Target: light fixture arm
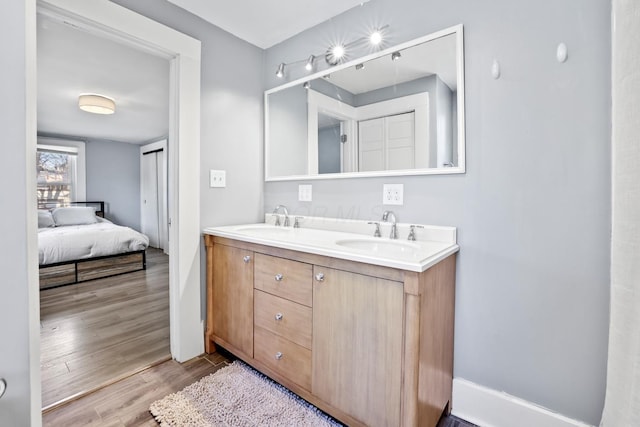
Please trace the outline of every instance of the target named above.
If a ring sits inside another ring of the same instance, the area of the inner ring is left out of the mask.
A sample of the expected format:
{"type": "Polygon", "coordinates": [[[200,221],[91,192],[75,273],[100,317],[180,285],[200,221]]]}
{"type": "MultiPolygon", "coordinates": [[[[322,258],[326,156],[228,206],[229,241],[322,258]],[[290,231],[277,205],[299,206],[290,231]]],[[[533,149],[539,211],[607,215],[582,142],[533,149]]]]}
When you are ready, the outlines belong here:
{"type": "Polygon", "coordinates": [[[289,62],[283,62],[278,65],[276,76],[280,78],[284,78],[284,73],[285,67],[301,63],[305,63],[305,69],[308,71],[313,71],[315,63],[319,57],[324,57],[326,62],[331,66],[338,65],[346,53],[347,50],[368,41],[374,45],[379,45],[382,41],[382,32],[390,27],[389,25],[385,25],[374,30],[372,34],[358,38],[347,43],[335,45],[329,48],[324,52],[310,55],[306,58],[289,62]],[[333,49],[337,46],[341,46],[344,51],[341,55],[334,55],[333,49]]]}

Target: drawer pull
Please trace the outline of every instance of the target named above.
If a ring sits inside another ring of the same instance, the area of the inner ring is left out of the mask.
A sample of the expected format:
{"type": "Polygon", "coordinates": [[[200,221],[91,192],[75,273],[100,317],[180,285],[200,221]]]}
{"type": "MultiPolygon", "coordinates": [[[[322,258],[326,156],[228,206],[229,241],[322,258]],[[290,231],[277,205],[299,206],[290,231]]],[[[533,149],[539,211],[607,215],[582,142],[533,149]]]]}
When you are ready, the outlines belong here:
{"type": "Polygon", "coordinates": [[[251,259],[251,256],[247,255],[243,257],[243,261],[246,263],[249,263],[251,259]]]}
{"type": "Polygon", "coordinates": [[[324,281],[324,273],[318,273],[315,275],[315,279],[320,282],[324,281]]]}
{"type": "Polygon", "coordinates": [[[283,314],[281,313],[277,313],[275,316],[275,320],[278,321],[282,320],[283,318],[283,314]]]}
{"type": "Polygon", "coordinates": [[[283,355],[283,353],[279,352],[278,351],[275,355],[275,359],[278,360],[282,359],[283,355]]]}
{"type": "Polygon", "coordinates": [[[279,273],[275,275],[275,280],[278,281],[278,282],[283,280],[283,275],[279,273]]]}

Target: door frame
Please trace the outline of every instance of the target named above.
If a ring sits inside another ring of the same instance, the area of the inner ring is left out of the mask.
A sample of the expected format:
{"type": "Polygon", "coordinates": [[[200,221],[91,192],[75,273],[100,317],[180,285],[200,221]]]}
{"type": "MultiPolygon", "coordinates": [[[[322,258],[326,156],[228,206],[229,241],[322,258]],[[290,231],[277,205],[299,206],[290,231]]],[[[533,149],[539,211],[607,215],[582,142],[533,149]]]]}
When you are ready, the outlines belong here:
{"type": "MultiPolygon", "coordinates": [[[[63,19],[82,30],[110,38],[167,58],[170,62],[169,168],[172,172],[169,179],[169,213],[171,225],[169,233],[170,256],[170,340],[172,357],[182,363],[204,352],[203,336],[204,328],[201,317],[200,224],[200,65],[201,43],[197,40],[107,0],[93,0],[89,2],[73,0],[39,0],[36,12],[63,19]]],[[[39,342],[39,317],[30,321],[29,334],[32,342],[39,342]]],[[[32,358],[30,366],[31,376],[39,381],[39,360],[32,358]]],[[[34,96],[27,99],[27,115],[32,113],[34,117],[38,106],[34,96]]],[[[31,307],[39,307],[39,293],[31,292],[29,302],[31,307]]],[[[26,45],[26,57],[36,57],[36,47],[34,43],[26,45]]],[[[32,402],[40,401],[40,387],[31,387],[32,402]]],[[[35,218],[36,206],[34,202],[26,208],[27,215],[35,218]]],[[[36,27],[27,25],[29,38],[36,39],[36,27]]],[[[35,79],[27,80],[27,91],[36,91],[35,79]]],[[[37,253],[37,244],[30,241],[30,253],[37,253]]],[[[29,286],[38,288],[37,279],[33,278],[29,286]]],[[[37,257],[30,257],[30,263],[37,263],[37,257]]],[[[35,74],[35,64],[30,64],[31,70],[35,74]]],[[[27,16],[27,24],[35,17],[27,16]]],[[[33,413],[41,408],[32,408],[33,413]]]]}

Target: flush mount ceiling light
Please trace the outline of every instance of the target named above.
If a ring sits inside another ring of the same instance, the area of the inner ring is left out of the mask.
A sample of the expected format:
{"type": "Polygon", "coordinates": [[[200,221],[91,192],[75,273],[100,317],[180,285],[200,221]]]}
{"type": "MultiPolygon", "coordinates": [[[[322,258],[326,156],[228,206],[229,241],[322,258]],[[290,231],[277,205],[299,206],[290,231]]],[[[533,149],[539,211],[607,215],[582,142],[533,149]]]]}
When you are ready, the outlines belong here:
{"type": "Polygon", "coordinates": [[[276,74],[277,77],[279,78],[283,78],[284,74],[285,63],[280,63],[282,64],[279,64],[276,74]]]}
{"type": "Polygon", "coordinates": [[[95,94],[81,94],[78,99],[78,105],[81,110],[92,113],[97,114],[115,114],[115,103],[114,99],[107,97],[103,95],[95,94]]]}

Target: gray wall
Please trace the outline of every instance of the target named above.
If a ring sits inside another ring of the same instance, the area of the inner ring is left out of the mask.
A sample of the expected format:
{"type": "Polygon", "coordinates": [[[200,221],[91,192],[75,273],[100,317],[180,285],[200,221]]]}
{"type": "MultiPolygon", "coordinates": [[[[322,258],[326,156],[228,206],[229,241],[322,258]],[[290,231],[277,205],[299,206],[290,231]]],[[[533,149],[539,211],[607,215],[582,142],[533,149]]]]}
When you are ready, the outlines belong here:
{"type": "Polygon", "coordinates": [[[325,173],[339,173],[341,169],[340,154],[341,143],[340,140],[340,125],[339,125],[325,127],[318,130],[318,170],[320,174],[325,173]]]}
{"type": "MultiPolygon", "coordinates": [[[[37,301],[36,254],[28,252],[28,246],[36,247],[35,222],[36,199],[34,166],[35,162],[35,116],[31,123],[27,123],[26,103],[28,98],[35,105],[35,93],[25,91],[29,77],[25,72],[27,63],[35,65],[35,39],[32,40],[33,55],[26,57],[25,52],[26,41],[25,16],[33,15],[33,33],[35,37],[35,1],[27,0],[23,2],[0,2],[0,39],[12,41],[3,45],[3,54],[0,59],[1,72],[0,87],[4,102],[0,104],[0,124],[3,134],[1,146],[4,160],[0,172],[0,178],[5,185],[1,185],[0,232],[3,241],[0,250],[0,269],[3,273],[0,304],[0,377],[6,379],[8,386],[6,393],[0,400],[0,424],[10,426],[40,426],[38,372],[30,372],[31,360],[39,356],[38,340],[31,342],[29,333],[30,319],[34,326],[38,323],[38,305],[29,306],[30,299],[37,301]],[[36,397],[32,403],[30,397],[32,388],[36,397]],[[33,383],[30,375],[34,375],[33,383]]],[[[35,85],[35,77],[31,83],[35,85]]]]}
{"type": "MultiPolygon", "coordinates": [[[[441,167],[448,162],[453,162],[454,158],[452,154],[453,137],[452,128],[455,124],[452,115],[452,98],[454,94],[448,86],[438,77],[436,77],[436,97],[435,95],[436,115],[437,147],[437,161],[434,167],[441,167]]],[[[457,160],[454,162],[457,164],[457,160]]]]}
{"type": "Polygon", "coordinates": [[[263,219],[262,183],[263,179],[263,85],[262,81],[263,51],[164,0],[111,0],[117,3],[201,41],[202,45],[201,96],[201,227],[255,222],[263,219]],[[226,188],[209,188],[209,169],[226,169],[226,188]]]}
{"type": "MultiPolygon", "coordinates": [[[[311,52],[323,51],[326,38],[339,32],[347,41],[361,36],[359,30],[368,26],[389,24],[390,45],[461,23],[465,30],[467,173],[460,175],[313,181],[313,203],[297,202],[297,182],[265,183],[265,209],[271,210],[277,204],[286,204],[294,213],[378,220],[384,208],[380,203],[382,183],[404,183],[404,206],[394,208],[402,222],[458,226],[460,250],[457,271],[454,375],[526,399],[571,417],[598,425],[604,398],[608,327],[610,224],[610,147],[610,2],[597,0],[538,1],[534,2],[451,0],[374,0],[267,50],[264,73],[266,88],[282,84],[273,75],[279,61],[306,57],[311,52]],[[566,42],[570,58],[562,65],[555,60],[556,45],[566,42]],[[491,75],[491,64],[495,57],[502,65],[502,77],[495,81],[491,75]]],[[[302,65],[296,77],[304,75],[302,65]]]]}
{"type": "Polygon", "coordinates": [[[105,217],[117,224],[127,226],[140,231],[140,146],[126,143],[102,141],[89,141],[86,145],[86,199],[92,201],[105,201],[105,217]]]}
{"type": "Polygon", "coordinates": [[[308,125],[307,92],[300,84],[269,95],[269,139],[271,148],[269,158],[270,169],[269,174],[273,176],[281,176],[304,175],[308,173],[308,125]]]}

